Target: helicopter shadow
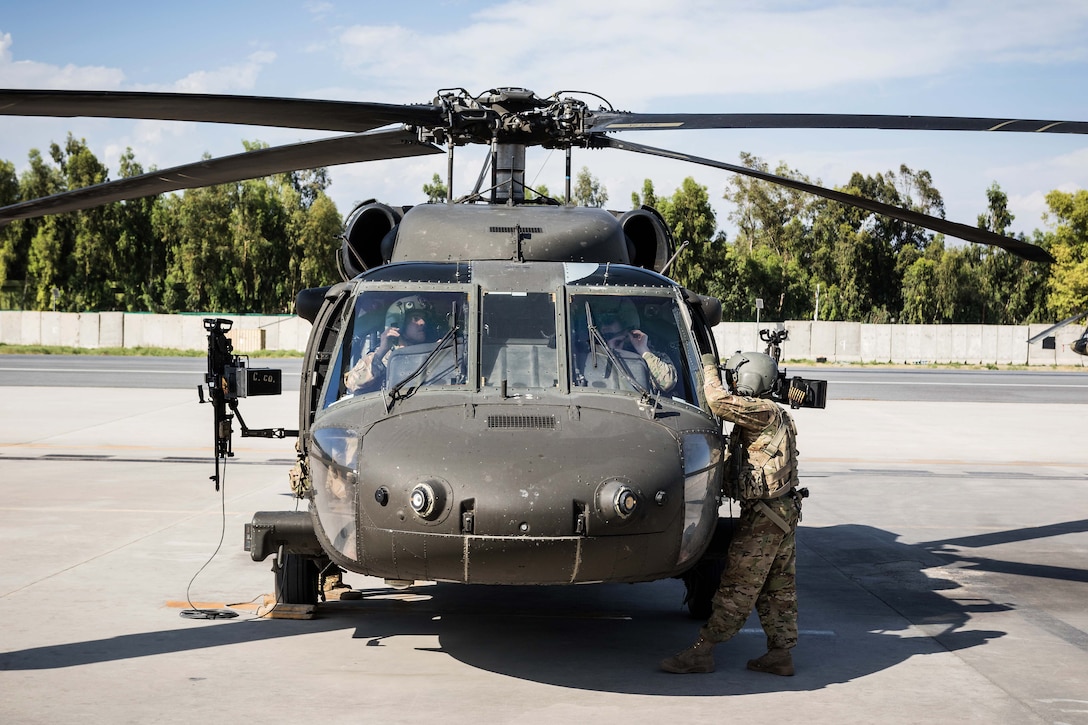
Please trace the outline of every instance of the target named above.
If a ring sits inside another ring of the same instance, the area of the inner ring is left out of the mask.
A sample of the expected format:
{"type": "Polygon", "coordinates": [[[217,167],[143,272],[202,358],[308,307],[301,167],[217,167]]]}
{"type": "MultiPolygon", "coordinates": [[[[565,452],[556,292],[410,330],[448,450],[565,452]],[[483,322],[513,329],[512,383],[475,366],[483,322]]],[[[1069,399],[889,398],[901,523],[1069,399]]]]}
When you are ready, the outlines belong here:
{"type": "MultiPolygon", "coordinates": [[[[797,533],[801,640],[795,654],[797,676],[785,679],[746,671],[745,661],[764,652],[764,636],[754,615],[736,637],[716,648],[717,673],[700,677],[680,677],[659,671],[659,661],[693,642],[700,623],[690,618],[682,604],[684,588],[677,579],[649,583],[566,586],[502,586],[430,584],[398,592],[385,587],[361,590],[362,600],[325,603],[314,620],[232,621],[201,627],[149,632],[0,653],[0,670],[47,670],[342,630],[366,650],[357,657],[384,658],[384,671],[412,675],[420,667],[417,656],[384,656],[381,652],[398,638],[425,636],[437,644],[413,648],[420,653],[439,653],[477,669],[532,682],[589,691],[679,696],[816,690],[888,669],[915,657],[984,646],[1005,632],[971,626],[977,615],[1011,611],[1013,607],[964,590],[946,570],[951,562],[975,569],[978,559],[956,555],[951,546],[988,543],[956,539],[905,545],[894,533],[863,525],[840,525],[818,528],[802,526],[797,533]]],[[[1086,530],[1088,521],[989,535],[1012,541],[1086,530]]],[[[1085,572],[1027,568],[1018,573],[1080,581],[1085,572]]]]}
{"type": "MultiPolygon", "coordinates": [[[[659,660],[691,644],[700,625],[682,608],[683,586],[677,581],[568,587],[469,587],[439,584],[408,593],[399,614],[390,610],[367,613],[353,635],[372,647],[384,647],[389,639],[405,635],[437,636],[438,650],[470,666],[503,675],[556,686],[611,693],[697,696],[819,689],[882,671],[915,657],[982,646],[1006,633],[971,627],[974,615],[1012,610],[1009,605],[954,591],[961,586],[941,573],[948,560],[923,546],[900,543],[895,534],[859,524],[799,529],[800,644],[795,653],[797,676],[787,679],[746,671],[745,662],[765,652],[765,639],[754,614],[739,635],[716,649],[717,673],[702,677],[679,677],[659,671],[659,660]]],[[[334,616],[354,616],[354,610],[389,594],[387,589],[364,592],[364,602],[342,603],[334,616]]]]}

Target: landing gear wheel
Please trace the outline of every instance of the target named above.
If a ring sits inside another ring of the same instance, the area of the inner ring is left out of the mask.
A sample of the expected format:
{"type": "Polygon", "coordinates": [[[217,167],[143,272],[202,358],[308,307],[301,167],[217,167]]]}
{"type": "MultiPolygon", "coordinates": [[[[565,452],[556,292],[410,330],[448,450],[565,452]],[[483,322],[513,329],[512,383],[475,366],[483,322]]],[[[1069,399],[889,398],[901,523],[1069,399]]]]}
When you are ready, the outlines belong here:
{"type": "Polygon", "coordinates": [[[710,617],[712,610],[712,599],[719,586],[725,566],[725,560],[716,558],[704,558],[698,562],[687,572],[682,577],[686,590],[685,603],[691,617],[697,619],[705,621],[710,617]]]}
{"type": "Polygon", "coordinates": [[[297,554],[286,553],[275,570],[275,592],[277,602],[284,604],[316,605],[318,600],[318,567],[316,561],[309,557],[297,554]]]}

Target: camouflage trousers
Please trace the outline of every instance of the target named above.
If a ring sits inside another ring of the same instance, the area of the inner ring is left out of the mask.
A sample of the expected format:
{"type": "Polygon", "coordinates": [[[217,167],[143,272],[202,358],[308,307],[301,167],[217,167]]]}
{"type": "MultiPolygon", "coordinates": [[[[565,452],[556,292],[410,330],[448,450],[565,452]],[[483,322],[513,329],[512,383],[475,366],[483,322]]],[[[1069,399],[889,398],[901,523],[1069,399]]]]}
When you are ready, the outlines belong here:
{"type": "Polygon", "coordinates": [[[714,642],[725,641],[740,631],[754,606],[767,639],[768,649],[793,648],[797,643],[796,559],[795,532],[800,512],[799,505],[790,494],[764,503],[789,525],[788,534],[753,503],[744,502],[728,549],[727,564],[718,590],[713,598],[713,611],[707,623],[700,631],[701,637],[714,642]]]}

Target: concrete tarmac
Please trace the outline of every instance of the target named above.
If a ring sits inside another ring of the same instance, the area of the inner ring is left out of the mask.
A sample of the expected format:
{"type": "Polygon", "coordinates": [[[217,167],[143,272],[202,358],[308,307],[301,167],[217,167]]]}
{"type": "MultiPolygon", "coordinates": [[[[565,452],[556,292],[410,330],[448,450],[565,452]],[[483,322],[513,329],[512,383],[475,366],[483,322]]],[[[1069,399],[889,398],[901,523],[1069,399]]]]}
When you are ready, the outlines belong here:
{"type": "MultiPolygon", "coordinates": [[[[291,441],[237,440],[221,493],[210,482],[211,411],[189,390],[3,388],[0,454],[0,723],[374,722],[512,723],[855,722],[1087,723],[1088,712],[1088,409],[1075,405],[858,401],[834,401],[826,411],[799,410],[802,483],[811,490],[798,536],[801,634],[793,679],[748,672],[743,663],[764,650],[757,620],[716,652],[718,669],[713,674],[680,676],[657,671],[658,661],[692,642],[698,625],[685,615],[681,582],[536,588],[429,584],[398,592],[366,576],[348,575],[363,600],[325,604],[313,621],[259,619],[254,604],[272,591],[271,562],[254,563],[242,549],[243,525],[256,510],[293,508],[286,473],[294,454],[291,441]],[[186,620],[187,599],[199,606],[229,607],[241,616],[222,620],[186,620]]],[[[242,411],[251,427],[295,426],[295,398],[246,400],[242,411]]]]}

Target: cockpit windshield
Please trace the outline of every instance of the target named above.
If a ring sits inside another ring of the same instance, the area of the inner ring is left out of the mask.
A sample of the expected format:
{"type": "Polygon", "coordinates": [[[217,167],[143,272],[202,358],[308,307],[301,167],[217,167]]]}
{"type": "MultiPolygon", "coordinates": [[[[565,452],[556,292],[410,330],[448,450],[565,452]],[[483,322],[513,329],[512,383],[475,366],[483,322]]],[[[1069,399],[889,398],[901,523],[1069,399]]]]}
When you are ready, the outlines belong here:
{"type": "Polygon", "coordinates": [[[386,388],[465,384],[467,371],[466,321],[468,298],[466,292],[385,290],[367,290],[355,298],[353,313],[348,320],[337,357],[330,369],[330,378],[324,402],[326,407],[341,399],[386,388]]]}
{"type": "Polygon", "coordinates": [[[484,293],[482,303],[481,386],[487,388],[507,386],[515,388],[553,388],[559,385],[555,314],[555,294],[543,292],[504,292],[493,291],[484,293]]]}
{"type": "Polygon", "coordinates": [[[556,390],[616,392],[678,399],[698,406],[699,356],[692,341],[691,320],[673,293],[624,294],[611,291],[568,291],[565,309],[558,309],[559,292],[479,289],[478,307],[465,287],[421,290],[418,284],[407,288],[386,286],[357,292],[329,366],[322,408],[352,397],[383,391],[393,401],[422,388],[464,386],[486,390],[556,390]]]}
{"type": "Polygon", "coordinates": [[[698,404],[694,389],[696,355],[688,338],[679,334],[686,326],[674,297],[604,294],[572,294],[569,312],[572,386],[633,391],[678,398],[698,404]]]}

